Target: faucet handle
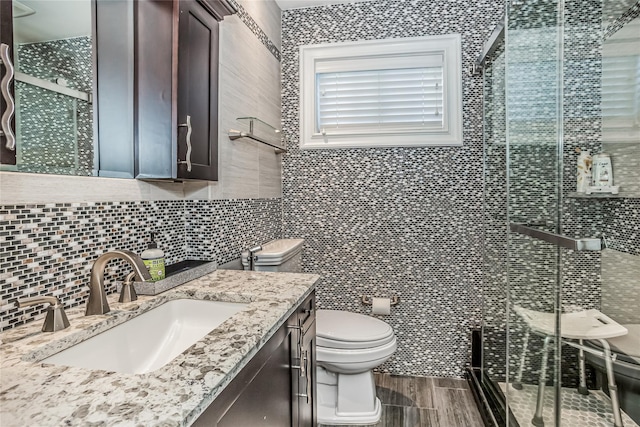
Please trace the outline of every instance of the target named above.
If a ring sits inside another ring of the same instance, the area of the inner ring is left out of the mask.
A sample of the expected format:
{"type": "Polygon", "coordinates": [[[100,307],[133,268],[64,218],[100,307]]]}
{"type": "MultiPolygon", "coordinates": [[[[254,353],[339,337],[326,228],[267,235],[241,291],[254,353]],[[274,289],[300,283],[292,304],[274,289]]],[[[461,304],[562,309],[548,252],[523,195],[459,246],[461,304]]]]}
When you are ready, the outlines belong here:
{"type": "Polygon", "coordinates": [[[64,310],[64,306],[62,305],[57,297],[51,296],[38,296],[36,297],[26,298],[18,300],[17,303],[18,307],[20,308],[47,303],[51,305],[48,307],[44,323],[42,328],[42,332],[55,332],[67,328],[70,324],[64,310]]]}
{"type": "Polygon", "coordinates": [[[246,258],[248,262],[248,269],[252,271],[254,270],[254,264],[256,260],[257,262],[257,257],[255,253],[262,250],[263,249],[261,245],[257,245],[253,247],[248,249],[242,253],[242,257],[244,258],[246,253],[246,258]]]}
{"type": "Polygon", "coordinates": [[[257,245],[253,247],[248,249],[248,252],[252,254],[253,253],[260,251],[263,249],[261,245],[257,245]]]}
{"type": "Polygon", "coordinates": [[[119,303],[123,303],[135,301],[139,298],[138,297],[134,285],[134,279],[137,275],[135,270],[127,275],[124,281],[123,281],[119,299],[119,303]]]}

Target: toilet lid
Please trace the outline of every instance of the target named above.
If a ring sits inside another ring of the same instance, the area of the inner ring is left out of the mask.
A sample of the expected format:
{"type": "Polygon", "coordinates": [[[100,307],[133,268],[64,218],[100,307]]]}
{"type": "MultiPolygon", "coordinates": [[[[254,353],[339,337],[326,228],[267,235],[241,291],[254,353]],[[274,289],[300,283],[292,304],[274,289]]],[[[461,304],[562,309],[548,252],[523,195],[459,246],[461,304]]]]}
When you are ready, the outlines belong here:
{"type": "Polygon", "coordinates": [[[390,325],[378,319],[364,315],[345,311],[333,310],[318,310],[316,316],[316,325],[317,345],[326,347],[337,348],[369,348],[386,344],[394,338],[393,331],[390,325]]]}
{"type": "Polygon", "coordinates": [[[304,239],[277,239],[262,245],[262,249],[254,254],[256,258],[254,265],[268,265],[266,266],[280,265],[301,251],[302,244],[304,243],[304,239]]]}

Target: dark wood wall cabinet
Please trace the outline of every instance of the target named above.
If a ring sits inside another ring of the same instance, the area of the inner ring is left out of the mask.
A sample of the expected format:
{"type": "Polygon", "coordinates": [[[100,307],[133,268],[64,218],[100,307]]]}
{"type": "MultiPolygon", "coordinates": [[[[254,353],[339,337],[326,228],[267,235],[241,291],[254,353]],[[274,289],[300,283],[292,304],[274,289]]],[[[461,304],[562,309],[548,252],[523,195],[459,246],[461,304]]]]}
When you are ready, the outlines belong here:
{"type": "Polygon", "coordinates": [[[255,426],[268,427],[311,427],[317,425],[317,416],[314,396],[316,392],[315,371],[316,367],[315,350],[315,294],[311,294],[296,310],[195,422],[193,426],[220,427],[255,426]]]}
{"type": "Polygon", "coordinates": [[[236,10],[226,0],[139,0],[134,2],[128,1],[97,1],[96,25],[97,65],[97,131],[99,139],[99,176],[134,177],[139,179],[218,180],[218,77],[219,21],[236,10]]]}

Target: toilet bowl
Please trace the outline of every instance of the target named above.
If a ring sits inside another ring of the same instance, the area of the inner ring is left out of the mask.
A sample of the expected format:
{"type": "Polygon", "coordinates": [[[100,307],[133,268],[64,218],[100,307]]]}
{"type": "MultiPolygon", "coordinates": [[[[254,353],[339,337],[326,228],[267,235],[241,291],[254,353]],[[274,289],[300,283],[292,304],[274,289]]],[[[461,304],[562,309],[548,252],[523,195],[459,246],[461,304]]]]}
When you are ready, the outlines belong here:
{"type": "MultiPolygon", "coordinates": [[[[316,361],[318,424],[330,425],[374,424],[380,421],[382,406],[377,397],[372,369],[388,360],[397,348],[396,338],[390,325],[376,318],[351,312],[334,310],[317,310],[316,315],[316,361]]],[[[261,250],[254,252],[255,258],[251,262],[243,256],[242,262],[246,270],[252,267],[258,271],[300,272],[302,259],[301,255],[304,239],[279,239],[263,244],[261,250]]]]}
{"type": "Polygon", "coordinates": [[[318,310],[316,316],[316,347],[317,373],[318,423],[327,425],[376,424],[381,416],[381,404],[376,395],[375,384],[372,369],[388,360],[397,348],[396,338],[391,327],[386,323],[372,317],[350,312],[334,310],[318,310]]]}

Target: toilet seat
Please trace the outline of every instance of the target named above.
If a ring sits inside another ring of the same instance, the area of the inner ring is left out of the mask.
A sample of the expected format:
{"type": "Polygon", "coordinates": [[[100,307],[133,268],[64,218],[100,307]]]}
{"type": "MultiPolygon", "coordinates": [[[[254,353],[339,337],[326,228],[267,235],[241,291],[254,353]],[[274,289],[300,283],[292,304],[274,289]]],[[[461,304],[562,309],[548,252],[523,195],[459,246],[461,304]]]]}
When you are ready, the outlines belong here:
{"type": "Polygon", "coordinates": [[[350,350],[369,349],[384,346],[396,340],[393,330],[390,325],[378,319],[364,315],[350,312],[335,310],[318,310],[316,316],[316,328],[317,346],[335,349],[346,349],[350,350]]]}
{"type": "Polygon", "coordinates": [[[360,342],[340,341],[317,336],[316,341],[316,346],[334,349],[357,350],[369,349],[383,346],[395,340],[395,336],[392,332],[390,335],[380,340],[374,341],[364,341],[360,342]]]}
{"type": "Polygon", "coordinates": [[[390,341],[380,346],[361,349],[349,349],[325,347],[316,345],[317,360],[319,364],[351,364],[349,365],[359,364],[368,365],[373,363],[370,369],[378,365],[378,360],[386,360],[395,352],[397,345],[395,336],[392,336],[390,341]]]}

